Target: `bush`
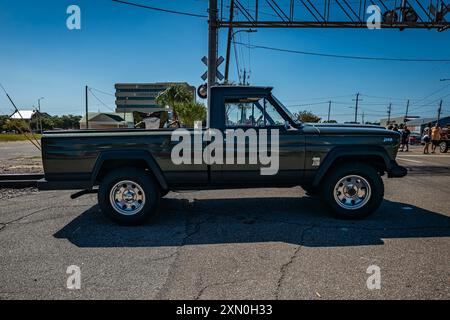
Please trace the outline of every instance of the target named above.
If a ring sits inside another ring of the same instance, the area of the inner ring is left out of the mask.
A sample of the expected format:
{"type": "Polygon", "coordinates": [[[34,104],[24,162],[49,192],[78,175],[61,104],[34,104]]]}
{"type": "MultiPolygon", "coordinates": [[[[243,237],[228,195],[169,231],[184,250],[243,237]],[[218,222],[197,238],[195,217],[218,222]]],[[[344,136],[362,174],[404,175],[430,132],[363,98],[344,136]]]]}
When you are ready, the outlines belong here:
{"type": "Polygon", "coordinates": [[[194,121],[200,121],[205,122],[206,118],[207,111],[205,107],[202,103],[194,102],[187,102],[185,103],[181,103],[177,105],[178,116],[180,117],[181,121],[185,126],[190,128],[194,127],[194,121]]]}

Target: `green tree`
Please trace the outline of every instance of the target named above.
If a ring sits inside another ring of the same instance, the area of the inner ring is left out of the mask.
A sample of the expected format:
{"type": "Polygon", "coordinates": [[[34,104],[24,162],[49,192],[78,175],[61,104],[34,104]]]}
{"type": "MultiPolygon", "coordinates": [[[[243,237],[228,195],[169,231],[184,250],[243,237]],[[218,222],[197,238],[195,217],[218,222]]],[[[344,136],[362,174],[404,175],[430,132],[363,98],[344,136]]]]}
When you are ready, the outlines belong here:
{"type": "MultiPolygon", "coordinates": [[[[72,115],[68,115],[58,116],[54,116],[49,119],[48,120],[48,125],[52,127],[48,129],[60,128],[58,129],[78,129],[79,127],[79,121],[81,120],[81,116],[76,116],[72,115]]],[[[43,124],[44,128],[46,127],[43,124]]]]}
{"type": "Polygon", "coordinates": [[[310,111],[308,111],[304,110],[296,114],[296,116],[301,122],[308,123],[317,123],[322,119],[318,116],[317,116],[310,111]]]}
{"type": "Polygon", "coordinates": [[[25,120],[17,119],[9,119],[5,122],[4,127],[4,129],[7,131],[16,131],[29,132],[29,127],[25,120]]]}
{"type": "Polygon", "coordinates": [[[193,102],[194,98],[192,92],[189,91],[186,85],[175,85],[168,88],[159,94],[156,98],[156,103],[162,106],[169,106],[173,111],[173,116],[175,121],[179,124],[178,109],[181,104],[193,102]]]}
{"type": "Polygon", "coordinates": [[[0,132],[6,130],[5,126],[7,121],[9,120],[9,117],[7,116],[2,116],[4,115],[0,116],[0,132]]]}
{"type": "Polygon", "coordinates": [[[195,121],[200,121],[204,122],[206,120],[206,116],[207,112],[205,106],[201,103],[190,101],[191,102],[182,103],[177,105],[178,110],[178,114],[180,118],[182,123],[187,127],[193,127],[195,121]]]}

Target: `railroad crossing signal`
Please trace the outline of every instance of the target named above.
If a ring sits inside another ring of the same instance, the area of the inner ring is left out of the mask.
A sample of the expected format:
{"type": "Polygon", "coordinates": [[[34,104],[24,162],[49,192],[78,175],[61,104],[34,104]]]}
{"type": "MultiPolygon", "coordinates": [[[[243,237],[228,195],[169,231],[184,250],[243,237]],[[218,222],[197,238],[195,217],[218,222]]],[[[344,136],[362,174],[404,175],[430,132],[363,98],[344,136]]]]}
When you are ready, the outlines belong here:
{"type": "MultiPolygon", "coordinates": [[[[217,67],[216,72],[216,76],[219,80],[223,80],[224,78],[224,77],[220,71],[219,72],[218,68],[224,61],[224,59],[221,55],[217,60],[216,65],[217,67]]],[[[201,60],[205,65],[206,66],[208,67],[208,61],[207,57],[204,56],[201,60]]],[[[207,70],[201,77],[204,81],[207,79],[207,70]]]]}

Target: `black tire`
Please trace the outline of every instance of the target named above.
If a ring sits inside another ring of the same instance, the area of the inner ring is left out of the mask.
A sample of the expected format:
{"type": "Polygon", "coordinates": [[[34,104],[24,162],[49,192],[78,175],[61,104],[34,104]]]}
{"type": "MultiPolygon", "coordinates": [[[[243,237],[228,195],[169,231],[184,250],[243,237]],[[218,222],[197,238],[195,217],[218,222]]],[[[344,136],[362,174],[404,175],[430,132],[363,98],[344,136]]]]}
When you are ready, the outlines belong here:
{"type": "Polygon", "coordinates": [[[143,170],[131,167],[124,167],[111,172],[101,181],[98,194],[98,200],[101,211],[111,220],[121,225],[137,225],[145,223],[156,216],[161,196],[159,188],[152,177],[148,173],[143,170]],[[119,212],[121,203],[124,203],[123,212],[119,212]],[[127,200],[118,201],[114,199],[120,198],[127,200]],[[128,208],[130,212],[125,212],[128,208]],[[113,192],[114,189],[118,192],[113,192]],[[125,207],[130,206],[130,208],[125,207]]]}
{"type": "Polygon", "coordinates": [[[441,153],[447,153],[449,148],[448,143],[446,141],[442,141],[439,145],[439,149],[441,153]]]}
{"type": "Polygon", "coordinates": [[[327,175],[322,182],[321,193],[321,197],[337,218],[344,219],[361,219],[366,217],[375,212],[382,203],[384,195],[384,184],[379,174],[372,166],[362,163],[349,163],[333,168],[327,175]],[[360,198],[351,192],[361,194],[360,198]],[[346,190],[345,193],[340,191],[346,190]],[[340,197],[346,198],[341,200],[340,197]],[[352,195],[356,198],[351,198],[352,195]]]}

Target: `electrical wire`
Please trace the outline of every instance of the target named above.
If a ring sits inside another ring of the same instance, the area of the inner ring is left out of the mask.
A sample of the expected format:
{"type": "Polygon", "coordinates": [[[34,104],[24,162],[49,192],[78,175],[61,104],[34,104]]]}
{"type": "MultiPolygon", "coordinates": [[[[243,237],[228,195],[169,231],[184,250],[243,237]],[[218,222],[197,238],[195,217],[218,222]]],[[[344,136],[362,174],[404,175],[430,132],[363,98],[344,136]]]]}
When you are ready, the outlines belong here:
{"type": "Polygon", "coordinates": [[[119,0],[113,0],[111,1],[115,2],[128,5],[151,10],[163,12],[168,13],[181,15],[194,17],[203,18],[207,18],[207,16],[205,15],[198,14],[185,12],[168,9],[161,8],[144,5],[132,2],[125,1],[119,0]]]}
{"type": "Polygon", "coordinates": [[[342,55],[323,53],[302,51],[289,49],[285,49],[266,46],[256,45],[250,45],[240,42],[236,42],[236,44],[251,48],[252,49],[261,49],[289,53],[306,55],[333,58],[360,60],[390,61],[397,62],[450,62],[450,59],[423,59],[401,58],[376,57],[362,56],[356,56],[342,55]]]}
{"type": "Polygon", "coordinates": [[[110,96],[115,97],[115,94],[109,93],[105,91],[100,90],[92,87],[89,87],[90,89],[95,90],[95,91],[103,94],[106,95],[110,96]]]}
{"type": "Polygon", "coordinates": [[[103,105],[103,106],[112,111],[115,112],[115,110],[110,107],[99,98],[92,92],[91,88],[88,89],[89,91],[95,99],[103,105]]]}

